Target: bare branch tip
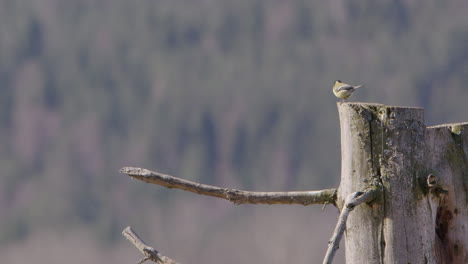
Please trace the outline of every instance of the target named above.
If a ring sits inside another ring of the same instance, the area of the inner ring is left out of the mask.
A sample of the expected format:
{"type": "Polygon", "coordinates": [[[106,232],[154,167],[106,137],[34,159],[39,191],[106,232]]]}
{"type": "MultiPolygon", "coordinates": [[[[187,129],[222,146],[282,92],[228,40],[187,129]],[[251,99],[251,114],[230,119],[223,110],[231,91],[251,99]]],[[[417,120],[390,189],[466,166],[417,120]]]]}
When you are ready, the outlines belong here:
{"type": "Polygon", "coordinates": [[[131,227],[129,226],[128,226],[122,231],[122,235],[123,234],[127,233],[131,231],[131,227]]]}
{"type": "Polygon", "coordinates": [[[119,171],[119,173],[126,174],[132,169],[134,168],[132,167],[122,167],[119,171]]]}

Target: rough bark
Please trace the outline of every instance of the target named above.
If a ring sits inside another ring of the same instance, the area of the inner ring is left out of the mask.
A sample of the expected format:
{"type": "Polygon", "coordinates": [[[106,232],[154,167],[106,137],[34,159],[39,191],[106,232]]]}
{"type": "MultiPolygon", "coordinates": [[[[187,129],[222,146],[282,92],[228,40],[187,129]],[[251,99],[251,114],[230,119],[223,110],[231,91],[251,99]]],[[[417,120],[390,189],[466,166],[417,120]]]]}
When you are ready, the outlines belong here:
{"type": "Polygon", "coordinates": [[[436,187],[425,190],[429,193],[434,193],[437,197],[438,206],[433,213],[435,216],[435,229],[436,255],[439,259],[439,263],[468,263],[468,158],[468,123],[460,123],[456,124],[449,124],[429,127],[426,132],[426,157],[428,168],[428,172],[436,176],[436,187]],[[459,125],[461,129],[460,134],[451,132],[451,128],[459,125]],[[449,191],[445,194],[443,190],[449,191]]]}
{"type": "MultiPolygon", "coordinates": [[[[348,103],[338,103],[341,124],[342,162],[341,182],[338,192],[337,206],[341,209],[345,199],[349,194],[374,186],[382,189],[381,197],[370,205],[357,207],[348,218],[346,233],[346,263],[462,263],[466,255],[466,227],[459,222],[448,227],[442,224],[444,231],[457,230],[458,234],[444,235],[445,242],[440,243],[440,218],[459,219],[466,222],[466,186],[456,189],[449,189],[449,197],[442,190],[448,185],[456,184],[463,186],[463,176],[466,184],[466,150],[451,144],[447,147],[456,157],[455,161],[446,158],[448,149],[441,151],[437,146],[440,139],[432,139],[436,134],[432,128],[425,128],[422,108],[416,108],[388,106],[377,104],[348,103]],[[455,258],[448,259],[441,247],[447,247],[449,238],[454,240],[450,250],[457,253],[460,262],[453,262],[455,258]],[[447,201],[452,192],[460,192],[455,196],[464,198],[453,199],[454,206],[449,209],[451,214],[445,213],[445,206],[440,207],[442,201],[447,201]],[[438,178],[447,177],[453,180],[443,180],[436,186],[428,187],[427,175],[432,172],[438,178]],[[454,217],[456,207],[458,215],[454,217]]],[[[451,132],[445,129],[446,135],[441,136],[452,140],[451,132]]],[[[464,132],[459,140],[467,145],[464,132]]]]}
{"type": "Polygon", "coordinates": [[[324,258],[323,264],[331,264],[333,260],[335,254],[339,247],[340,242],[346,226],[347,219],[351,211],[357,206],[363,203],[372,202],[378,195],[380,191],[376,188],[370,188],[363,192],[355,192],[349,195],[346,200],[342,210],[341,210],[337,225],[330,241],[329,242],[328,249],[324,258]]]}

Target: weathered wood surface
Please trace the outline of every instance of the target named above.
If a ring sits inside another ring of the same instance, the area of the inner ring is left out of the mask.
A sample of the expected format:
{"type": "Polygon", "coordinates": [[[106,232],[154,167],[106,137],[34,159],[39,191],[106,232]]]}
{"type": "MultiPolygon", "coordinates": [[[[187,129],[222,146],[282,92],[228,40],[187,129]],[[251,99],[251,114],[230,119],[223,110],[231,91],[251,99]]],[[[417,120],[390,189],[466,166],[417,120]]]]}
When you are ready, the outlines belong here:
{"type": "Polygon", "coordinates": [[[348,219],[346,231],[346,263],[465,263],[468,243],[466,225],[467,219],[467,160],[468,124],[460,135],[455,135],[446,128],[426,128],[422,108],[416,108],[388,106],[377,104],[349,103],[337,103],[340,116],[342,151],[342,161],[341,182],[338,192],[337,206],[341,208],[346,197],[353,192],[376,186],[382,188],[381,197],[369,205],[356,208],[348,219]],[[436,187],[428,188],[426,177],[430,172],[441,180],[436,187]],[[444,194],[442,189],[447,189],[450,193],[444,194]],[[449,153],[457,158],[448,158],[449,153]],[[441,222],[442,218],[450,219],[441,222]],[[445,131],[439,133],[437,129],[445,131]]]}
{"type": "Polygon", "coordinates": [[[157,172],[135,167],[122,167],[119,172],[126,174],[131,177],[145,182],[160,185],[169,188],[175,188],[199,194],[211,196],[228,200],[236,204],[299,204],[304,206],[314,204],[334,204],[336,196],[336,189],[329,189],[314,191],[271,192],[258,192],[246,191],[228,188],[223,188],[191,181],[157,172]]]}
{"type": "Polygon", "coordinates": [[[175,261],[171,259],[168,257],[161,255],[157,250],[150,246],[145,243],[133,230],[130,226],[128,226],[122,231],[122,235],[130,241],[145,257],[136,264],[140,264],[146,262],[144,261],[150,260],[156,263],[161,264],[180,264],[175,261]]]}
{"type": "MultiPolygon", "coordinates": [[[[428,171],[437,177],[439,186],[449,192],[446,194],[439,194],[438,207],[434,213],[436,219],[435,223],[436,241],[436,254],[439,259],[439,263],[468,263],[468,152],[468,122],[464,123],[450,124],[429,127],[426,132],[426,158],[428,167],[428,171]],[[460,134],[451,132],[452,125],[461,128],[460,134]]],[[[430,192],[439,192],[436,190],[429,190],[430,192]]]]}
{"type": "Polygon", "coordinates": [[[347,219],[351,211],[359,205],[365,203],[371,202],[376,199],[380,192],[378,188],[370,188],[362,192],[355,192],[349,195],[346,199],[342,209],[336,226],[332,237],[329,243],[328,248],[322,264],[332,264],[334,256],[339,247],[340,241],[344,232],[346,225],[347,219]]]}

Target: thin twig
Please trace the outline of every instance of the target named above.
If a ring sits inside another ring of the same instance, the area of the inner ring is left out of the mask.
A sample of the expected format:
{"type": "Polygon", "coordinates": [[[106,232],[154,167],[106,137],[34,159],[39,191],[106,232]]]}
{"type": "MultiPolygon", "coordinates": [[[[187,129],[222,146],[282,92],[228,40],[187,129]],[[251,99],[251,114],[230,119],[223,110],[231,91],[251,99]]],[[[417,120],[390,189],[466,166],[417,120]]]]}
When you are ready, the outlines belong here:
{"type": "Polygon", "coordinates": [[[173,260],[168,257],[161,255],[158,251],[153,248],[149,246],[144,242],[141,239],[132,229],[129,225],[128,227],[127,227],[123,230],[122,235],[128,239],[132,244],[134,244],[137,249],[144,254],[145,257],[136,264],[140,264],[148,260],[150,260],[156,263],[161,264],[178,264],[177,262],[173,260]]]}
{"type": "Polygon", "coordinates": [[[303,205],[318,204],[323,204],[328,203],[335,204],[336,193],[336,189],[328,189],[316,191],[304,191],[282,192],[255,192],[239,190],[227,188],[222,188],[190,181],[141,168],[129,167],[124,167],[119,171],[131,177],[149,183],[157,184],[169,188],[176,188],[195,193],[205,195],[216,197],[228,200],[236,204],[299,204],[303,205]]]}
{"type": "Polygon", "coordinates": [[[362,203],[369,202],[373,201],[377,196],[379,189],[371,188],[363,192],[354,192],[347,196],[342,212],[341,212],[335,229],[332,237],[328,245],[328,249],[322,264],[331,264],[333,260],[335,254],[339,247],[339,244],[346,226],[346,222],[350,212],[358,205],[362,203]]]}

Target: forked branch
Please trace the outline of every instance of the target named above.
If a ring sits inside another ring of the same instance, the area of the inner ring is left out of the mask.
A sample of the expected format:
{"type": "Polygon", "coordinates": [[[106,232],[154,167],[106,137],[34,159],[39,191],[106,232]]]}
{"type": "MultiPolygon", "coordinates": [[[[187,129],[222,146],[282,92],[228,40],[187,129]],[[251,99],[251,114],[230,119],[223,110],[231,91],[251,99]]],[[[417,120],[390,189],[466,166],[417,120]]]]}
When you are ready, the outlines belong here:
{"type": "Polygon", "coordinates": [[[370,188],[365,191],[361,192],[354,192],[347,196],[344,206],[341,212],[335,229],[332,237],[329,243],[327,252],[323,261],[323,264],[331,264],[335,254],[339,247],[339,244],[346,226],[346,222],[350,212],[358,205],[364,203],[369,203],[375,200],[378,194],[378,189],[374,188],[370,188]]]}
{"type": "Polygon", "coordinates": [[[141,168],[131,167],[124,167],[119,171],[131,177],[149,183],[157,184],[169,188],[175,188],[199,194],[211,196],[228,200],[236,204],[298,204],[302,205],[319,204],[335,204],[336,194],[336,189],[328,189],[316,191],[304,191],[282,192],[255,192],[224,188],[203,184],[156,172],[141,168]]]}
{"type": "Polygon", "coordinates": [[[178,264],[177,262],[165,256],[161,255],[158,251],[151,247],[141,240],[139,236],[134,232],[130,226],[128,226],[123,230],[122,235],[128,239],[140,252],[144,254],[144,258],[137,263],[140,264],[148,260],[150,260],[156,263],[161,264],[178,264]]]}

